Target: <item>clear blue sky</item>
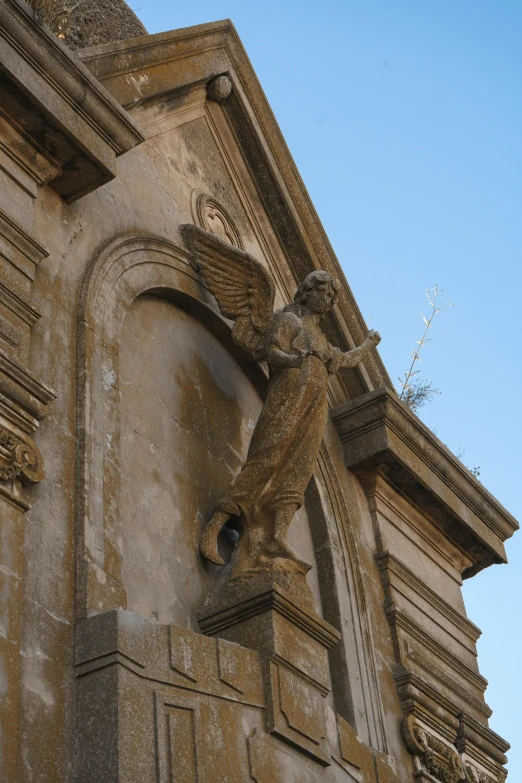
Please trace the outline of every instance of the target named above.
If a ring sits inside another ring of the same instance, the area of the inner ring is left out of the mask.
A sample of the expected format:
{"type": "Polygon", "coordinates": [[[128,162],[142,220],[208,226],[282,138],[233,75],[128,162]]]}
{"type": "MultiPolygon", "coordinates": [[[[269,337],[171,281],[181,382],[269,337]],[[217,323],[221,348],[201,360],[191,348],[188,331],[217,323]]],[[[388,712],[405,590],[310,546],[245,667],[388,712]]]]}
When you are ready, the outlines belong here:
{"type": "MultiPolygon", "coordinates": [[[[132,5],[151,33],[230,17],[236,26],[366,320],[383,335],[380,351],[393,380],[407,369],[410,352],[423,327],[416,311],[425,307],[424,289],[438,283],[455,306],[439,315],[420,369],[443,393],[420,414],[424,420],[453,451],[466,450],[462,460],[470,467],[480,466],[482,483],[518,518],[522,520],[521,427],[522,247],[522,2],[518,0],[349,0],[240,2],[236,0],[149,0],[141,7],[138,0],[132,5]]],[[[512,743],[509,768],[512,783],[522,780],[521,656],[522,532],[507,544],[510,565],[492,567],[464,585],[468,616],[484,631],[479,646],[479,663],[490,684],[485,697],[495,711],[489,725],[512,743]]]]}

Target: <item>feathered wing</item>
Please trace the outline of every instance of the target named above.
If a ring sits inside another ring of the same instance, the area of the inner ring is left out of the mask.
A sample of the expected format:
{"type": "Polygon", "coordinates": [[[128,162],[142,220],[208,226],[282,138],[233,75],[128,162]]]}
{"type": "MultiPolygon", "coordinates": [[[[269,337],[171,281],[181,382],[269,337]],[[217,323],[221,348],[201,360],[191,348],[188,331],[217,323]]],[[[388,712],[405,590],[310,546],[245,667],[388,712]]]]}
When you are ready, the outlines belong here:
{"type": "Polygon", "coordinates": [[[266,359],[266,332],[272,315],[275,295],[275,285],[269,272],[251,255],[231,245],[215,235],[192,224],[186,224],[181,227],[182,236],[192,256],[193,265],[203,276],[210,290],[216,299],[220,310],[224,317],[234,321],[232,333],[234,341],[249,352],[258,362],[266,359]]]}

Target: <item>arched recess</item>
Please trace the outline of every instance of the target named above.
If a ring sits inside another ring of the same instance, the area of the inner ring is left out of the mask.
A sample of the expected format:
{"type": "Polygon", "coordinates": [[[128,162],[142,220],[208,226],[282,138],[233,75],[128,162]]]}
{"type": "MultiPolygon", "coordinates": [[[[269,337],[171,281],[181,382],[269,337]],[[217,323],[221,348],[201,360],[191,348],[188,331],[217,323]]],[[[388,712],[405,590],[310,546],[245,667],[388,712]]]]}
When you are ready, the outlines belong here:
{"type": "MultiPolygon", "coordinates": [[[[187,252],[167,240],[151,236],[127,235],[112,241],[93,261],[87,273],[80,300],[78,343],[78,446],[76,601],[78,618],[127,606],[127,597],[122,578],[121,553],[118,549],[118,532],[121,528],[121,425],[120,343],[126,317],[135,302],[142,296],[156,296],[184,314],[185,323],[193,319],[194,328],[207,329],[208,340],[233,359],[243,374],[244,384],[255,390],[260,408],[266,379],[260,367],[249,360],[231,340],[229,324],[219,314],[214,300],[190,265],[187,252]]],[[[151,399],[151,406],[160,403],[151,399]]]]}

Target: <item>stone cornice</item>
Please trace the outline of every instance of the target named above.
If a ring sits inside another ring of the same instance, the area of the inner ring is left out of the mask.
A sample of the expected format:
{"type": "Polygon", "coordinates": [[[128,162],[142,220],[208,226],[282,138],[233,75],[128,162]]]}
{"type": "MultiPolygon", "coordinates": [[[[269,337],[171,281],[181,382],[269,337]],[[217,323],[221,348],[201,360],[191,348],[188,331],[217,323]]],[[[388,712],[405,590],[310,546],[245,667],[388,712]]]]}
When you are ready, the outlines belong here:
{"type": "Polygon", "coordinates": [[[45,25],[37,23],[33,10],[22,0],[0,0],[0,64],[2,77],[1,102],[3,112],[16,120],[23,132],[25,139],[50,160],[55,169],[55,178],[48,183],[67,201],[73,201],[114,177],[115,158],[144,140],[141,132],[129,116],[70,51],[50,31],[45,25]]]}
{"type": "MultiPolygon", "coordinates": [[[[273,227],[296,281],[302,280],[313,269],[321,268],[330,271],[342,281],[342,289],[333,313],[323,320],[323,325],[329,341],[346,349],[361,344],[366,336],[367,327],[289,151],[256,75],[234,27],[229,20],[216,22],[99,46],[78,51],[78,55],[91,71],[130,113],[134,107],[170,98],[174,100],[189,89],[201,87],[220,74],[227,74],[233,83],[232,94],[220,104],[253,177],[273,227]]],[[[341,371],[340,377],[348,399],[363,393],[369,388],[392,384],[378,354],[375,349],[364,361],[364,368],[341,371]]]]}
{"type": "Polygon", "coordinates": [[[382,387],[334,410],[332,417],[343,444],[345,465],[361,477],[376,471],[411,501],[461,547],[474,564],[464,572],[463,577],[472,576],[483,568],[494,563],[506,562],[503,542],[518,529],[518,523],[431,431],[392,393],[382,387]]]}

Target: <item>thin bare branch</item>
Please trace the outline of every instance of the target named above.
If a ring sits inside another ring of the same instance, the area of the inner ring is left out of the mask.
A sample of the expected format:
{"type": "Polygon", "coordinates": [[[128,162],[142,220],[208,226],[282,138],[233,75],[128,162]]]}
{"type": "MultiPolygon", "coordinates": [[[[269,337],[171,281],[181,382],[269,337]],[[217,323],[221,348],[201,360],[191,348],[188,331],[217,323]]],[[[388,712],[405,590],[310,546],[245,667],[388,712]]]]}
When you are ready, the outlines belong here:
{"type": "Polygon", "coordinates": [[[415,379],[415,376],[419,371],[414,370],[415,363],[421,361],[420,352],[427,344],[432,339],[427,336],[432,326],[435,316],[447,307],[454,306],[449,302],[437,308],[437,301],[442,291],[436,284],[431,290],[427,288],[425,293],[432,310],[428,318],[424,313],[420,312],[421,317],[425,326],[424,332],[420,340],[415,341],[417,346],[410,355],[412,360],[410,366],[403,379],[399,379],[402,386],[399,398],[415,411],[423,404],[440,392],[432,387],[432,383],[415,379]]]}

